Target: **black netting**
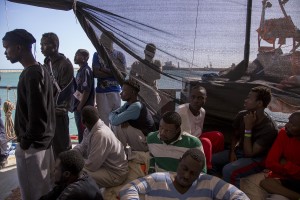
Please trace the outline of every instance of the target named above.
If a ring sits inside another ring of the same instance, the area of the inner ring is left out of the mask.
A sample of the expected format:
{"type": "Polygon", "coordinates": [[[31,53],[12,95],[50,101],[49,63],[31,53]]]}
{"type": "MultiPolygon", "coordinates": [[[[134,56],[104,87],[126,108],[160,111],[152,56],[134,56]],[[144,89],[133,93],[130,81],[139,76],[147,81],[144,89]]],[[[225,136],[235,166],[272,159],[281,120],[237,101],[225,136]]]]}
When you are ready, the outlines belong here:
{"type": "MultiPolygon", "coordinates": [[[[299,63],[300,21],[300,4],[299,0],[281,1],[262,1],[217,0],[213,1],[195,0],[184,1],[180,0],[168,0],[160,1],[144,0],[108,1],[88,0],[75,2],[66,0],[57,2],[53,8],[69,9],[73,3],[74,13],[98,52],[103,56],[113,69],[115,75],[121,84],[124,77],[122,73],[128,77],[135,62],[140,62],[137,68],[145,70],[131,73],[131,75],[142,87],[141,97],[156,114],[164,106],[173,106],[172,103],[178,103],[186,100],[191,85],[200,81],[208,90],[208,99],[210,103],[206,105],[208,113],[219,117],[226,113],[236,113],[242,106],[243,100],[253,85],[264,85],[269,86],[274,94],[270,109],[276,112],[291,112],[300,108],[300,67],[299,63]],[[111,61],[98,41],[101,33],[113,32],[115,36],[109,38],[115,42],[115,48],[125,53],[127,62],[127,70],[120,71],[117,63],[111,61]],[[144,51],[147,43],[152,43],[156,45],[156,53],[154,58],[157,62],[146,62],[144,51]],[[159,98],[161,103],[156,105],[155,100],[159,98]],[[171,92],[162,89],[173,89],[171,92]],[[144,76],[138,76],[140,72],[144,76]],[[181,91],[180,96],[177,91],[181,91]]],[[[51,1],[46,5],[45,1],[41,2],[32,0],[27,0],[30,4],[51,7],[51,1]]]]}

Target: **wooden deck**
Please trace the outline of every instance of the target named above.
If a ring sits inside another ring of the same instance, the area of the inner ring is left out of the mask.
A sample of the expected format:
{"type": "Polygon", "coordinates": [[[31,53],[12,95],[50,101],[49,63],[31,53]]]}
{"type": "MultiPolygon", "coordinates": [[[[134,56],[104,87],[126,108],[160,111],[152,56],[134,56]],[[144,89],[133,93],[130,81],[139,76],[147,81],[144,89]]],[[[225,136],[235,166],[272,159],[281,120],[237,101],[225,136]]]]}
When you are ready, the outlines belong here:
{"type": "Polygon", "coordinates": [[[19,184],[18,185],[18,180],[17,173],[15,156],[14,155],[10,155],[8,158],[8,162],[6,166],[2,169],[0,171],[0,198],[1,200],[5,200],[12,192],[11,192],[12,190],[17,188],[19,184]]]}

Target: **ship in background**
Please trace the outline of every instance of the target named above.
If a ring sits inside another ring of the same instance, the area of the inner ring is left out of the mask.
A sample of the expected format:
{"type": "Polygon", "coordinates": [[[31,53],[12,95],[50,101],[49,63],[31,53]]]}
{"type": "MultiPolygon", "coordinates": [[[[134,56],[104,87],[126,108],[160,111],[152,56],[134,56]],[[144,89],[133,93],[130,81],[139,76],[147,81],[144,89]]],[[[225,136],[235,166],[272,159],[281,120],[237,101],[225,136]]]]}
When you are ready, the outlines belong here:
{"type": "MultiPolygon", "coordinates": [[[[298,29],[292,22],[294,16],[287,16],[284,9],[283,19],[266,19],[265,12],[280,13],[271,9],[269,0],[263,0],[262,14],[252,16],[252,0],[243,1],[239,3],[220,0],[209,2],[204,1],[200,3],[201,10],[196,13],[193,6],[186,7],[186,3],[182,1],[177,1],[170,5],[165,4],[155,5],[151,2],[133,2],[128,9],[134,9],[141,4],[148,4],[140,9],[145,17],[124,14],[125,17],[103,9],[100,2],[94,0],[76,1],[76,5],[70,0],[54,0],[50,1],[30,0],[10,0],[8,1],[61,10],[73,10],[81,26],[97,51],[104,59],[111,68],[118,81],[122,83],[123,79],[122,74],[111,60],[98,40],[100,34],[112,31],[117,37],[110,38],[126,53],[150,68],[155,68],[143,60],[145,43],[155,41],[158,47],[156,54],[165,56],[165,60],[169,61],[166,67],[174,70],[179,68],[170,61],[177,62],[184,63],[188,66],[194,67],[194,60],[206,60],[205,56],[212,54],[211,59],[215,67],[214,60],[218,60],[222,65],[225,60],[222,56],[236,59],[235,55],[244,53],[244,57],[230,69],[219,72],[218,77],[212,76],[206,76],[207,78],[198,77],[192,80],[188,77],[174,76],[163,70],[160,75],[183,83],[183,96],[187,96],[190,87],[194,82],[202,84],[208,90],[209,100],[205,106],[207,116],[230,125],[238,110],[243,109],[243,101],[250,89],[258,85],[264,85],[271,88],[273,93],[273,103],[269,110],[276,112],[284,112],[289,113],[300,108],[300,95],[299,88],[295,87],[279,88],[281,82],[285,80],[287,76],[299,76],[299,48],[298,29]],[[258,31],[259,50],[255,60],[249,63],[250,51],[251,19],[261,20],[258,31]],[[188,21],[197,21],[198,13],[203,15],[198,21],[202,23],[198,34],[186,38],[186,34],[196,33],[197,27],[185,27],[184,31],[178,27],[186,25],[188,21]],[[290,52],[290,58],[283,54],[278,53],[285,45],[284,40],[288,38],[292,38],[293,42],[292,52],[290,52]],[[152,12],[157,11],[159,5],[159,12],[163,13],[158,22],[164,24],[159,28],[153,27],[148,17],[157,17],[152,12]],[[225,23],[241,23],[237,30],[230,32],[232,28],[224,30],[225,26],[220,26],[225,23]],[[244,45],[235,38],[245,34],[244,52],[240,47],[244,45]],[[245,20],[239,15],[228,15],[242,10],[245,20]],[[289,65],[283,65],[277,58],[284,58],[289,65]],[[194,58],[189,57],[188,62],[185,53],[191,51],[194,58]],[[222,44],[226,39],[230,39],[231,43],[222,44]],[[281,41],[279,47],[274,44],[277,40],[281,41]],[[271,44],[271,47],[266,47],[261,43],[271,44]],[[196,14],[192,17],[184,12],[196,14]],[[174,53],[175,49],[180,49],[178,54],[174,53]],[[217,15],[211,11],[221,11],[217,15]],[[171,28],[167,30],[159,29],[164,27],[171,28]],[[275,64],[281,71],[275,70],[275,64]],[[177,28],[174,33],[169,31],[177,28]],[[195,42],[204,40],[209,42],[195,42]],[[269,24],[282,24],[273,26],[269,24]],[[156,8],[150,9],[150,5],[156,8]],[[227,36],[224,41],[223,36],[227,36]],[[292,61],[296,65],[291,65],[292,61]]],[[[161,93],[170,102],[183,102],[167,94],[161,93]]],[[[290,2],[285,0],[277,0],[281,8],[290,2]]],[[[109,2],[116,5],[111,7],[113,9],[125,2],[109,2]]],[[[197,6],[198,1],[194,1],[189,4],[197,6]]],[[[186,67],[190,70],[197,69],[186,67]]],[[[290,1],[298,2],[297,0],[290,1]]]]}

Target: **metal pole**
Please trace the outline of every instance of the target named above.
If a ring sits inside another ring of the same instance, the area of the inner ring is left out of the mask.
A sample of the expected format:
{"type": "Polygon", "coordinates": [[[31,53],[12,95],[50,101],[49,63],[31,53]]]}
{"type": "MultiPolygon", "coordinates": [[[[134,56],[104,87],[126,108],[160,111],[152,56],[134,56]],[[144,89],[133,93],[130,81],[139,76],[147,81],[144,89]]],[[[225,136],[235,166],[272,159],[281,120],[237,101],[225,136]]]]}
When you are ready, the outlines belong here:
{"type": "Polygon", "coordinates": [[[244,53],[244,57],[245,67],[245,71],[247,70],[249,62],[250,46],[250,39],[251,27],[251,23],[252,7],[252,0],[248,0],[247,5],[247,9],[246,26],[245,40],[244,53]]]}

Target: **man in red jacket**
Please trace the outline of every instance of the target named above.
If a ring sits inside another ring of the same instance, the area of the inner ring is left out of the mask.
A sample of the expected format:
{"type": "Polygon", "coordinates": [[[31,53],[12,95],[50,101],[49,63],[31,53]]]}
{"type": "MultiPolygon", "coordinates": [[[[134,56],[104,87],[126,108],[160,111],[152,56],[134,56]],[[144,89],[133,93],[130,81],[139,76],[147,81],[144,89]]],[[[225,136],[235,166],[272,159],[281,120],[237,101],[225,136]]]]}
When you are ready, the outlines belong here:
{"type": "Polygon", "coordinates": [[[276,198],[286,199],[297,200],[300,198],[300,157],[298,153],[300,150],[300,111],[295,111],[297,112],[292,113],[290,117],[284,128],[280,130],[278,135],[270,150],[266,159],[266,168],[268,169],[265,173],[256,174],[241,180],[241,189],[252,199],[260,200],[265,199],[268,195],[267,193],[271,194],[271,199],[276,198]]]}

